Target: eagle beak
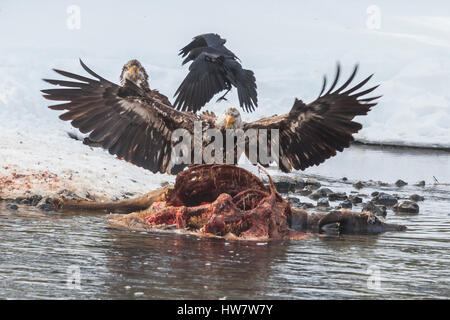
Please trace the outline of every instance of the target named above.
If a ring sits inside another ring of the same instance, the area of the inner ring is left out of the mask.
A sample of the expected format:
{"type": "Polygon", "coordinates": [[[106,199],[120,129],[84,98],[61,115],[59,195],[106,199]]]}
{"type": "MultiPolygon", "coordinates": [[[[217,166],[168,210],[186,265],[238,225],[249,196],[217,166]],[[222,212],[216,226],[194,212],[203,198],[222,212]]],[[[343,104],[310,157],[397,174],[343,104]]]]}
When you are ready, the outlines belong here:
{"type": "Polygon", "coordinates": [[[236,120],[235,117],[234,117],[230,115],[229,115],[227,116],[226,117],[226,128],[229,128],[231,124],[233,124],[235,121],[236,120]]]}
{"type": "Polygon", "coordinates": [[[128,71],[129,72],[133,74],[135,74],[137,70],[136,66],[133,66],[129,68],[128,71]]]}

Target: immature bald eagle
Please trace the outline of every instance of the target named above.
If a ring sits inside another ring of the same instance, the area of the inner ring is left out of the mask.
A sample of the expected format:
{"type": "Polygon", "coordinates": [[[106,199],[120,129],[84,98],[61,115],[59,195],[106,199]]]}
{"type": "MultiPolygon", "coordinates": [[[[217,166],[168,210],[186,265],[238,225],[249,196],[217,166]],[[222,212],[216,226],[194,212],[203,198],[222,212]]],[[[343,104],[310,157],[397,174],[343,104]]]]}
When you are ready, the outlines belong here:
{"type": "MultiPolygon", "coordinates": [[[[210,128],[219,128],[225,137],[225,129],[279,129],[279,166],[282,171],[289,172],[293,169],[302,170],[310,166],[319,164],[350,145],[353,140],[352,134],[358,132],[362,127],[359,123],[352,121],[355,116],[366,115],[378,97],[362,98],[379,86],[355,93],[371,79],[372,75],[353,87],[349,87],[357,72],[357,65],[347,81],[335,90],[340,74],[339,64],[332,86],[325,92],[327,85],[325,76],[320,96],[310,104],[306,104],[296,99],[290,111],[282,115],[276,115],[247,123],[242,122],[239,111],[230,107],[220,118],[209,112],[198,115],[191,112],[178,111],[171,106],[166,97],[156,91],[148,89],[147,77],[144,69],[136,64],[125,65],[121,77],[122,87],[103,78],[91,70],[80,60],[82,66],[94,79],[59,70],[53,69],[59,74],[79,81],[44,80],[52,84],[67,87],[55,89],[42,90],[46,99],[69,102],[48,107],[54,110],[68,110],[59,117],[67,121],[84,133],[90,133],[88,138],[99,143],[111,153],[132,163],[155,172],[175,173],[183,168],[184,164],[174,166],[172,151],[179,141],[172,141],[172,134],[175,129],[183,128],[193,135],[195,121],[200,121],[204,131],[210,128]]],[[[192,142],[190,154],[194,154],[192,142]]]]}
{"type": "Polygon", "coordinates": [[[194,37],[192,42],[181,49],[179,55],[186,58],[183,60],[182,65],[192,60],[188,74],[175,93],[176,99],[174,105],[178,110],[197,112],[218,93],[224,90],[227,90],[225,94],[216,101],[224,100],[227,93],[231,90],[233,85],[237,89],[240,105],[245,111],[250,112],[254,110],[257,106],[257,89],[254,73],[250,70],[243,69],[234,53],[225,47],[226,40],[221,38],[218,34],[209,33],[194,37]]]}

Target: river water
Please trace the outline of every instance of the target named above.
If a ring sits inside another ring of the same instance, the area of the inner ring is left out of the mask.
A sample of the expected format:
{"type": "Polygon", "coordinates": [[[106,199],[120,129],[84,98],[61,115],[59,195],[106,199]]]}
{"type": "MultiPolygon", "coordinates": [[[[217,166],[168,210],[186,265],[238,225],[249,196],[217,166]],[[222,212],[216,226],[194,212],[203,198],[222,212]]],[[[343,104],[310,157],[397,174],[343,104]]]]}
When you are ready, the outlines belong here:
{"type": "Polygon", "coordinates": [[[355,236],[343,235],[315,236],[304,240],[263,242],[258,243],[199,238],[189,235],[145,233],[114,230],[106,227],[107,214],[44,213],[31,207],[20,206],[18,211],[7,210],[6,203],[0,201],[0,298],[38,299],[42,298],[61,299],[337,299],[362,299],[450,298],[450,153],[441,151],[383,149],[354,146],[320,166],[308,169],[304,177],[312,176],[334,191],[355,191],[351,182],[370,179],[392,183],[400,178],[410,183],[402,188],[391,186],[361,189],[357,192],[368,194],[376,190],[404,196],[417,193],[425,197],[425,202],[419,202],[420,212],[416,215],[399,215],[388,210],[387,221],[407,225],[407,232],[393,232],[372,236],[355,236]],[[426,180],[426,187],[413,186],[420,180],[426,180]],[[344,176],[348,178],[347,182],[341,181],[344,176]]]}

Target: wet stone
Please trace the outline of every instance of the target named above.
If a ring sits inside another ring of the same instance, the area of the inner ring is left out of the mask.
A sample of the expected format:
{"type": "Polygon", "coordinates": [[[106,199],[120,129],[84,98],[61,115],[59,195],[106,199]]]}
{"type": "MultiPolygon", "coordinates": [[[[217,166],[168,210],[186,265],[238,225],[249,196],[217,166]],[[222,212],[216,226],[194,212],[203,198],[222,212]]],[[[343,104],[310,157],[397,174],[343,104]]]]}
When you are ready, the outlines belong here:
{"type": "Polygon", "coordinates": [[[406,213],[411,213],[416,214],[414,213],[419,213],[419,208],[418,204],[412,201],[407,200],[397,204],[393,207],[393,209],[395,212],[406,213]]]}
{"type": "Polygon", "coordinates": [[[306,188],[305,189],[297,191],[296,192],[296,193],[301,195],[303,196],[307,196],[311,194],[312,192],[312,191],[306,188]]]}
{"type": "Polygon", "coordinates": [[[65,189],[58,193],[62,196],[68,197],[74,199],[82,199],[81,197],[74,193],[66,189],[65,189]]]}
{"type": "Polygon", "coordinates": [[[424,201],[425,198],[423,196],[416,194],[414,194],[410,196],[409,199],[415,202],[422,201],[424,201]]]}
{"type": "Polygon", "coordinates": [[[425,182],[423,179],[422,181],[420,181],[416,184],[414,185],[417,186],[424,187],[426,183],[425,182]]]}
{"type": "Polygon", "coordinates": [[[301,209],[309,209],[315,207],[313,203],[305,202],[300,202],[297,207],[301,209]]]}
{"type": "Polygon", "coordinates": [[[375,197],[379,195],[379,192],[377,191],[373,192],[371,194],[372,197],[375,197]]]}
{"type": "Polygon", "coordinates": [[[309,196],[311,199],[316,200],[320,198],[327,197],[328,197],[329,193],[330,194],[334,192],[330,189],[328,188],[321,188],[313,193],[309,196]]]}
{"type": "Polygon", "coordinates": [[[6,208],[10,210],[18,210],[18,206],[14,204],[9,203],[9,204],[6,205],[6,208]]]}
{"type": "Polygon", "coordinates": [[[52,199],[50,198],[46,198],[46,199],[41,201],[39,205],[36,207],[39,209],[47,212],[49,211],[53,211],[55,208],[52,202],[52,199]]]}
{"type": "Polygon", "coordinates": [[[305,185],[305,184],[301,178],[294,178],[287,176],[274,176],[273,179],[274,184],[278,192],[282,193],[286,193],[290,191],[294,192],[297,189],[303,189],[305,185]]]}
{"type": "Polygon", "coordinates": [[[41,201],[42,197],[43,196],[38,195],[34,195],[30,197],[19,197],[15,199],[15,202],[19,204],[21,204],[35,206],[41,201]]]}
{"type": "Polygon", "coordinates": [[[362,209],[361,212],[368,211],[378,216],[386,216],[387,213],[386,208],[385,206],[377,205],[374,202],[370,201],[364,204],[362,209]]]}
{"type": "Polygon", "coordinates": [[[361,189],[365,187],[366,185],[364,182],[360,181],[359,181],[355,183],[354,182],[353,187],[357,189],[361,189]]]}
{"type": "Polygon", "coordinates": [[[348,198],[345,192],[340,193],[336,193],[332,192],[334,193],[329,193],[328,196],[329,201],[338,201],[347,200],[348,198]]]}
{"type": "Polygon", "coordinates": [[[409,183],[407,183],[404,181],[400,179],[396,181],[395,184],[397,187],[402,187],[408,184],[409,183]]]}
{"type": "Polygon", "coordinates": [[[329,202],[327,198],[322,198],[318,200],[317,203],[317,207],[328,207],[330,206],[329,202]]]}
{"type": "Polygon", "coordinates": [[[349,201],[350,200],[352,204],[356,204],[364,202],[363,201],[363,199],[361,197],[357,196],[350,195],[349,197],[349,201]]]}
{"type": "Polygon", "coordinates": [[[351,201],[350,200],[346,200],[342,202],[338,205],[342,208],[344,208],[351,209],[352,207],[353,206],[351,201]]]}
{"type": "Polygon", "coordinates": [[[316,189],[321,187],[320,181],[319,183],[316,179],[312,178],[307,178],[305,182],[306,187],[307,186],[312,186],[316,188],[314,189],[316,189]]]}
{"type": "Polygon", "coordinates": [[[301,201],[297,198],[293,197],[287,197],[287,199],[290,203],[291,201],[291,204],[299,204],[300,202],[301,201]]]}
{"type": "Polygon", "coordinates": [[[378,205],[391,206],[395,205],[398,201],[395,197],[389,194],[381,192],[371,200],[378,205]]]}

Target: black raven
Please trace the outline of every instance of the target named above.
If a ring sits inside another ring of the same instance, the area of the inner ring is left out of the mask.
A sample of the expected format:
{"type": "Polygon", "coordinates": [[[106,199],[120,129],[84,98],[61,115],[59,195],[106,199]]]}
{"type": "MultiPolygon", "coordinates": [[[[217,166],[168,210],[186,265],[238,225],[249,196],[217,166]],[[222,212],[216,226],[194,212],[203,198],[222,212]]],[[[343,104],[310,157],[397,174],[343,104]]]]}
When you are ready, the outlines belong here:
{"type": "Polygon", "coordinates": [[[192,60],[188,74],[175,93],[176,99],[174,105],[178,110],[196,112],[202,108],[205,104],[211,100],[214,95],[224,90],[227,90],[225,94],[216,101],[224,100],[227,93],[231,90],[233,85],[237,88],[240,105],[245,111],[249,112],[254,111],[257,106],[257,101],[256,82],[254,74],[251,70],[243,69],[234,53],[224,46],[226,40],[221,38],[218,34],[209,33],[194,37],[192,42],[180,50],[179,54],[184,58],[182,65],[192,60]]]}

